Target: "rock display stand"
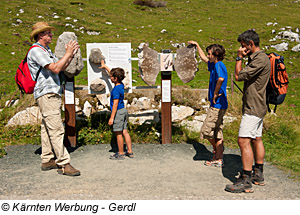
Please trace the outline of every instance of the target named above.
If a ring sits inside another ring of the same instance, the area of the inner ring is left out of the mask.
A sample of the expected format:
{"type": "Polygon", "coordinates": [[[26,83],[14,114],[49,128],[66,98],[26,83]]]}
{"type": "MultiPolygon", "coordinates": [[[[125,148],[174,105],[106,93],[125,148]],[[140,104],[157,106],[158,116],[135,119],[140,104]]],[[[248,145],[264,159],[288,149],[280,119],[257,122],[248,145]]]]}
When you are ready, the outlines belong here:
{"type": "Polygon", "coordinates": [[[170,53],[170,50],[164,50],[164,53],[160,54],[160,58],[161,78],[161,96],[162,100],[161,107],[161,113],[162,135],[162,144],[168,144],[172,143],[172,117],[171,112],[172,114],[171,105],[171,93],[172,91],[171,76],[173,69],[173,54],[170,53]]]}
{"type": "MultiPolygon", "coordinates": [[[[64,72],[66,80],[62,84],[64,85],[65,113],[65,128],[64,145],[69,146],[76,147],[77,142],[76,138],[76,134],[75,101],[75,97],[74,76],[78,75],[84,67],[83,61],[80,50],[79,48],[74,57],[64,72]]],[[[65,32],[59,36],[55,49],[55,54],[59,59],[63,57],[65,53],[65,45],[71,40],[78,40],[74,32],[65,32]]]]}

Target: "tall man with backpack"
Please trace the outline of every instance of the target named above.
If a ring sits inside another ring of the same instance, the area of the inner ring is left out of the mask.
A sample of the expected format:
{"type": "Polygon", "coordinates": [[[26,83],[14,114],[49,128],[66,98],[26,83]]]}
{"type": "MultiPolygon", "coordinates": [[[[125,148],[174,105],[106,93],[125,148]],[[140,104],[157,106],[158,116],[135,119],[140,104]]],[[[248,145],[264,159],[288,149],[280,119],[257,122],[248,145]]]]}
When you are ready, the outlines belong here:
{"type": "Polygon", "coordinates": [[[239,35],[238,40],[242,46],[238,49],[235,68],[235,79],[238,81],[244,81],[243,101],[242,112],[243,113],[240,125],[238,139],[238,143],[241,151],[241,155],[243,170],[240,176],[234,184],[226,185],[225,190],[229,192],[237,193],[246,192],[253,192],[252,183],[259,185],[264,185],[263,167],[265,152],[264,146],[262,140],[263,118],[267,112],[266,97],[266,87],[269,80],[271,67],[269,57],[259,48],[259,36],[254,30],[249,30],[239,35]],[[246,67],[242,69],[242,59],[248,55],[248,63],[246,67]],[[252,170],[253,160],[255,161],[255,165],[252,170]]]}
{"type": "Polygon", "coordinates": [[[42,155],[41,153],[42,163],[41,169],[44,171],[54,169],[59,169],[56,171],[60,174],[72,176],[76,176],[80,175],[80,171],[74,168],[70,164],[70,156],[63,144],[64,138],[64,129],[61,117],[61,100],[62,88],[59,76],[60,72],[65,70],[70,63],[79,46],[76,41],[70,41],[66,46],[66,53],[60,60],[53,54],[48,45],[52,42],[52,31],[54,28],[50,26],[45,22],[39,22],[34,24],[30,36],[31,41],[35,40],[34,47],[29,50],[27,57],[28,66],[33,80],[37,81],[35,85],[33,93],[39,107],[42,116],[41,133],[42,155]]]}

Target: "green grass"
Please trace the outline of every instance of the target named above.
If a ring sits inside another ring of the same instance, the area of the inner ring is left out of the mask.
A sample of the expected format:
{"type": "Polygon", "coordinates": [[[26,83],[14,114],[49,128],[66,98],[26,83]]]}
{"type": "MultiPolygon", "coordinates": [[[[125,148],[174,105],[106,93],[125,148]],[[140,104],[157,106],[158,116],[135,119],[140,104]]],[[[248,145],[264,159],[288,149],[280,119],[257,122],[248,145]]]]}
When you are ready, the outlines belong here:
{"type": "MultiPolygon", "coordinates": [[[[259,33],[262,48],[282,41],[268,42],[276,35],[271,33],[273,29],[279,32],[282,27],[291,26],[294,32],[296,27],[300,28],[300,3],[293,0],[280,1],[276,0],[213,0],[209,1],[199,0],[188,1],[172,0],[167,1],[167,7],[151,8],[134,5],[132,0],[117,1],[113,0],[87,0],[83,1],[63,0],[34,0],[30,1],[18,0],[1,0],[0,5],[0,108],[4,107],[6,101],[11,98],[16,89],[14,78],[16,68],[28,49],[29,37],[32,25],[38,21],[46,21],[56,28],[53,43],[50,47],[54,50],[57,37],[64,31],[73,31],[77,35],[83,57],[86,58],[86,43],[107,43],[130,42],[132,49],[132,57],[137,57],[137,47],[142,42],[148,42],[150,47],[158,51],[162,49],[171,49],[174,54],[177,50],[170,44],[175,43],[186,43],[190,40],[198,41],[203,49],[213,43],[222,44],[226,49],[226,55],[224,61],[230,76],[234,71],[236,52],[240,44],[236,40],[239,34],[248,29],[253,28],[259,33]],[[102,32],[97,36],[89,36],[86,31],[93,31],[102,32]],[[279,23],[275,26],[266,26],[268,22],[279,23]],[[80,27],[84,27],[84,34],[77,31],[80,27]],[[76,28],[66,27],[67,23],[73,24],[76,28]],[[18,19],[22,21],[16,26],[12,25],[17,23],[18,19]],[[166,29],[166,33],[161,33],[161,29],[166,29]],[[20,9],[24,9],[24,13],[20,13],[20,9]],[[65,20],[69,16],[73,20],[65,20]],[[60,18],[53,18],[56,14],[60,18]],[[112,26],[105,23],[111,22],[112,26]]],[[[299,177],[300,149],[300,132],[298,127],[300,112],[300,102],[299,97],[300,75],[299,71],[300,65],[299,53],[295,53],[290,50],[297,43],[289,42],[289,51],[283,52],[277,52],[285,57],[285,61],[290,80],[287,97],[284,103],[278,107],[277,116],[266,115],[264,126],[264,142],[266,149],[266,159],[281,168],[299,177]]],[[[9,119],[17,112],[34,103],[31,95],[27,95],[16,108],[4,109],[0,114],[0,156],[5,153],[4,149],[6,145],[16,144],[39,143],[39,127],[31,126],[19,127],[11,129],[4,127],[9,119]]],[[[78,125],[78,143],[93,144],[108,143],[113,137],[103,120],[103,124],[96,124],[91,120],[78,125]]],[[[239,120],[224,128],[225,144],[230,147],[237,147],[236,141],[241,111],[241,96],[237,91],[233,96],[229,96],[229,107],[228,112],[236,116],[239,120]]],[[[134,142],[161,142],[155,133],[160,131],[160,125],[138,126],[130,125],[130,134],[134,142]]],[[[176,72],[172,72],[172,87],[185,85],[189,88],[207,88],[209,75],[205,63],[200,63],[195,79],[186,85],[177,76],[176,72]]],[[[187,131],[183,128],[174,126],[172,141],[177,142],[199,141],[197,134],[187,131]]],[[[133,61],[133,79],[137,81],[134,86],[146,86],[139,76],[137,62],[133,61]]],[[[87,85],[87,70],[86,65],[82,72],[75,79],[76,85],[87,85]]],[[[155,84],[160,86],[160,76],[159,74],[155,84]]],[[[273,49],[269,49],[265,52],[276,51],[273,49]]],[[[188,103],[183,98],[182,102],[188,103]]],[[[242,83],[238,83],[241,88],[242,83]]],[[[176,103],[180,102],[177,98],[176,103]]]]}

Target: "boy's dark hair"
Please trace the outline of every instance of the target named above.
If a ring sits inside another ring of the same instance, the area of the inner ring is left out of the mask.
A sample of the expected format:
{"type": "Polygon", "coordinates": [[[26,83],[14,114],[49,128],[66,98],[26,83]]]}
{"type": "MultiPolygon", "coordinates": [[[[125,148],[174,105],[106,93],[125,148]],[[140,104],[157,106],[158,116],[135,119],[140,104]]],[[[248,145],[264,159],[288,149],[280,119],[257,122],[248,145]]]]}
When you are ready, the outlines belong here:
{"type": "Polygon", "coordinates": [[[217,57],[218,61],[222,61],[224,59],[225,53],[225,48],[221,45],[217,44],[213,44],[211,45],[206,48],[206,52],[209,52],[207,51],[211,50],[213,55],[217,57]]]}
{"type": "Polygon", "coordinates": [[[251,40],[253,41],[255,46],[258,47],[259,47],[259,37],[257,33],[253,30],[248,30],[239,35],[237,41],[240,42],[245,42],[247,46],[248,45],[249,45],[251,40]]]}
{"type": "Polygon", "coordinates": [[[116,77],[119,83],[123,82],[122,81],[125,77],[125,71],[121,68],[117,67],[119,68],[113,68],[110,73],[112,77],[116,77]]]}

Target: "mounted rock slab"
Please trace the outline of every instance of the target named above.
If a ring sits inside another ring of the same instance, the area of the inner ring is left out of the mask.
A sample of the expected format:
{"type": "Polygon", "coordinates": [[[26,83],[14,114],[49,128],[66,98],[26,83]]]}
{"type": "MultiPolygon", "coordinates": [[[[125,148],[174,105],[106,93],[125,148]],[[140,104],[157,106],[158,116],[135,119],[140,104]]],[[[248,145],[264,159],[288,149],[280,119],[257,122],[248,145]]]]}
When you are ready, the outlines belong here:
{"type": "Polygon", "coordinates": [[[185,83],[187,83],[194,79],[196,73],[198,69],[198,65],[196,57],[196,54],[194,46],[190,46],[186,47],[182,47],[178,49],[176,53],[177,53],[176,60],[175,58],[174,65],[175,71],[176,71],[179,78],[185,83]]]}
{"type": "Polygon", "coordinates": [[[139,51],[138,58],[139,58],[138,63],[139,69],[141,76],[142,80],[148,85],[151,86],[155,85],[156,79],[158,74],[160,70],[160,65],[158,59],[158,52],[148,47],[148,44],[144,43],[141,43],[139,47],[140,53],[139,51]]]}
{"type": "MultiPolygon", "coordinates": [[[[81,72],[84,67],[83,59],[82,58],[80,48],[79,48],[69,65],[64,72],[67,77],[70,78],[71,78],[77,75],[81,72]]],[[[77,41],[77,38],[74,32],[65,32],[59,36],[57,42],[55,49],[55,55],[60,59],[63,57],[66,51],[65,46],[70,40],[77,41]]]]}

